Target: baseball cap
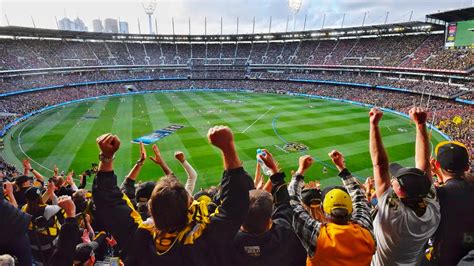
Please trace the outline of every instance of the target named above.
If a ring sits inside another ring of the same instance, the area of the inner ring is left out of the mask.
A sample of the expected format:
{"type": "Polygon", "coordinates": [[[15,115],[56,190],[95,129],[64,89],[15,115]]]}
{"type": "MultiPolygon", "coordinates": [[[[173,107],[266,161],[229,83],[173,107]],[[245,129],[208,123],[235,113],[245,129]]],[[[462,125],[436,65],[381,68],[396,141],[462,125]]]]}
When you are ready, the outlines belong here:
{"type": "Polygon", "coordinates": [[[25,198],[26,196],[27,201],[33,201],[41,197],[41,190],[39,188],[35,187],[31,187],[27,189],[25,193],[25,198]]]}
{"type": "Polygon", "coordinates": [[[93,253],[99,246],[98,242],[94,241],[92,241],[88,243],[81,243],[76,246],[76,249],[74,255],[74,262],[84,263],[95,253],[93,253]]]}
{"type": "Polygon", "coordinates": [[[301,193],[301,201],[307,206],[312,206],[320,204],[322,200],[321,190],[314,188],[306,188],[308,189],[303,189],[301,193]]]}
{"type": "Polygon", "coordinates": [[[449,172],[456,172],[463,171],[469,164],[469,156],[468,152],[466,148],[462,143],[454,141],[445,141],[440,143],[436,146],[435,151],[436,159],[440,164],[443,169],[449,172]]]}
{"type": "Polygon", "coordinates": [[[408,198],[422,197],[426,196],[429,192],[432,184],[430,179],[425,172],[417,168],[411,167],[403,167],[399,164],[395,163],[391,163],[389,167],[390,172],[391,176],[397,179],[400,185],[406,193],[408,198]]]}
{"type": "Polygon", "coordinates": [[[139,203],[143,203],[147,202],[150,198],[154,188],[156,184],[156,182],[152,181],[146,181],[148,182],[141,183],[138,187],[135,195],[137,204],[139,203]]]}
{"type": "Polygon", "coordinates": [[[323,210],[326,214],[333,215],[339,210],[345,210],[347,215],[351,215],[353,210],[352,204],[352,200],[345,188],[338,186],[332,186],[334,187],[329,187],[323,190],[322,194],[323,204],[323,210]]]}
{"type": "Polygon", "coordinates": [[[33,178],[25,175],[21,175],[23,176],[19,176],[15,179],[16,185],[21,186],[23,183],[33,180],[33,178]]]}

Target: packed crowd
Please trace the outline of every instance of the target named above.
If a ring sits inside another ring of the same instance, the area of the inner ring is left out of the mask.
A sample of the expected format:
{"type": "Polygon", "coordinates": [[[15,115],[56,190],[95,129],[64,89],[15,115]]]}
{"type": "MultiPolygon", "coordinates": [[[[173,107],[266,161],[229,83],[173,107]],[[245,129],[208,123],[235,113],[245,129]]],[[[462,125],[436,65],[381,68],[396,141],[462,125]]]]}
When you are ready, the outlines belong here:
{"type": "Polygon", "coordinates": [[[379,127],[384,124],[382,111],[373,107],[368,114],[370,129],[369,150],[373,166],[373,175],[363,183],[354,177],[346,166],[345,156],[335,149],[327,154],[340,174],[341,186],[320,187],[318,182],[309,182],[305,174],[314,162],[310,155],[301,156],[289,178],[280,169],[273,155],[266,149],[257,151],[257,165],[253,179],[246,171],[239,158],[231,129],[222,125],[210,128],[207,136],[209,143],[221,153],[223,164],[222,181],[214,187],[196,189],[195,184],[199,174],[186,159],[187,154],[177,151],[174,156],[185,170],[187,176],[185,184],[181,183],[170,168],[157,145],[152,146],[152,156],[147,157],[147,150],[143,144],[139,144],[140,156],[126,177],[117,177],[114,172],[114,160],[121,143],[119,137],[110,133],[97,137],[99,163],[83,172],[76,183],[73,172],[61,172],[55,167],[51,177],[43,175],[24,159],[22,172],[4,170],[6,164],[2,162],[0,170],[0,265],[92,265],[99,262],[106,265],[377,265],[469,265],[474,260],[474,184],[469,169],[468,150],[460,142],[442,142],[434,150],[434,157],[430,158],[431,150],[427,125],[429,113],[420,107],[412,107],[409,112],[416,129],[415,167],[406,167],[390,162],[386,153],[379,127]],[[164,176],[155,181],[141,182],[140,170],[145,163],[154,163],[164,176]],[[93,178],[91,189],[86,185],[93,178]]]}
{"type": "Polygon", "coordinates": [[[448,97],[459,95],[460,92],[472,90],[473,84],[466,80],[458,80],[453,84],[448,83],[445,79],[439,81],[434,77],[427,77],[423,80],[419,78],[401,78],[397,75],[392,75],[388,74],[380,75],[376,73],[364,72],[313,71],[315,72],[301,71],[286,71],[250,72],[242,70],[198,70],[192,71],[175,69],[177,70],[135,71],[101,71],[79,72],[57,74],[29,75],[18,77],[1,78],[0,93],[6,93],[11,92],[51,86],[58,86],[71,84],[88,82],[117,80],[159,78],[184,78],[199,79],[203,78],[216,79],[234,79],[255,78],[285,80],[293,78],[299,79],[322,80],[347,82],[368,84],[372,86],[384,86],[403,89],[410,91],[448,97]]]}
{"type": "Polygon", "coordinates": [[[247,63],[260,64],[305,64],[328,65],[354,65],[404,67],[465,70],[471,68],[474,64],[473,50],[450,50],[444,49],[444,34],[420,34],[414,35],[329,40],[299,41],[245,42],[231,43],[167,43],[113,42],[45,40],[20,39],[16,40],[4,39],[0,40],[0,69],[24,69],[83,66],[120,65],[179,65],[230,64],[243,65],[247,63]]]}

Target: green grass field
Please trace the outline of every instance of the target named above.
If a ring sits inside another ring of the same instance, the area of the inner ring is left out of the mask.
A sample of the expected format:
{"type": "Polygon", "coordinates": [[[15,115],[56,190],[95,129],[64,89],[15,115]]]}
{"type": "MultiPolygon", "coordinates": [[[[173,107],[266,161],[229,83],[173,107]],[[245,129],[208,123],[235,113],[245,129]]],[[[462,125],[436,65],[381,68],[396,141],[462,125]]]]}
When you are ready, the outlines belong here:
{"type": "MultiPolygon", "coordinates": [[[[91,163],[97,161],[98,151],[95,141],[97,136],[109,132],[117,134],[123,141],[114,164],[119,180],[125,176],[138,158],[139,146],[130,141],[172,124],[179,124],[186,127],[157,142],[163,156],[181,180],[185,179],[184,171],[173,157],[175,150],[182,150],[199,174],[196,189],[218,184],[223,170],[219,151],[207,143],[207,130],[214,125],[228,125],[234,132],[237,149],[247,171],[253,176],[256,162],[255,157],[257,148],[265,148],[272,152],[286,173],[297,167],[299,152],[286,153],[281,149],[287,141],[297,141],[309,147],[306,152],[321,162],[329,163],[327,153],[333,149],[338,149],[345,155],[348,168],[359,177],[371,176],[371,165],[368,147],[368,108],[331,101],[291,96],[229,92],[167,92],[110,98],[73,104],[38,115],[16,126],[5,138],[4,156],[12,163],[21,166],[20,160],[28,156],[34,160],[33,167],[48,177],[54,165],[65,171],[72,169],[79,173],[90,167],[91,163]]],[[[391,160],[407,165],[414,165],[414,151],[415,129],[406,118],[386,113],[381,123],[384,142],[391,160]]],[[[309,180],[318,179],[323,185],[339,183],[336,171],[330,167],[327,174],[322,173],[322,163],[315,163],[307,175],[309,180]]],[[[162,176],[161,170],[148,159],[139,175],[139,180],[154,180],[162,176]]],[[[434,131],[432,141],[434,145],[443,138],[434,131]]],[[[151,144],[147,148],[148,155],[152,155],[151,144]]]]}

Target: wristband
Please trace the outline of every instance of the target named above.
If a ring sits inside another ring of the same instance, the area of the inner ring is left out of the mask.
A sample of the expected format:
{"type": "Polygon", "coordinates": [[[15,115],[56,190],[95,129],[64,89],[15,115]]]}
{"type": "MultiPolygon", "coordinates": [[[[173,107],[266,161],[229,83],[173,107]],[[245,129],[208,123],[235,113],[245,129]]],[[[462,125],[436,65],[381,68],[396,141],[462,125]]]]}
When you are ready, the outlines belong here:
{"type": "Polygon", "coordinates": [[[138,160],[136,161],[136,165],[141,166],[144,164],[144,161],[138,160]]]}
{"type": "Polygon", "coordinates": [[[115,159],[115,155],[111,156],[113,157],[111,158],[104,156],[101,152],[99,155],[99,161],[106,163],[110,163],[111,162],[115,159]]]}

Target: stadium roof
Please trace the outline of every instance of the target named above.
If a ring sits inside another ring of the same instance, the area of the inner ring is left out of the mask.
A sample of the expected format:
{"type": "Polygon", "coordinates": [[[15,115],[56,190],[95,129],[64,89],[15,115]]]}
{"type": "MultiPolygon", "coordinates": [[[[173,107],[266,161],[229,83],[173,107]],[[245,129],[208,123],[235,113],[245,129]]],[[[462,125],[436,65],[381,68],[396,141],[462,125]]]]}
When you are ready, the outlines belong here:
{"type": "Polygon", "coordinates": [[[443,21],[448,22],[452,22],[470,20],[474,20],[474,7],[469,7],[471,8],[466,8],[447,11],[438,13],[430,14],[426,16],[429,19],[434,19],[443,21]]]}
{"type": "Polygon", "coordinates": [[[11,26],[4,27],[0,27],[0,36],[13,37],[38,38],[51,38],[75,40],[99,40],[122,41],[151,41],[174,42],[222,42],[245,41],[266,41],[312,39],[351,38],[367,36],[376,36],[415,33],[423,33],[444,30],[444,27],[437,24],[419,21],[408,22],[365,26],[338,28],[326,28],[318,30],[289,32],[246,34],[214,35],[165,35],[131,34],[107,33],[70,31],[11,26]]]}

